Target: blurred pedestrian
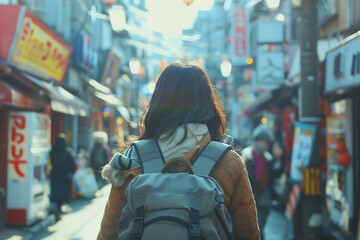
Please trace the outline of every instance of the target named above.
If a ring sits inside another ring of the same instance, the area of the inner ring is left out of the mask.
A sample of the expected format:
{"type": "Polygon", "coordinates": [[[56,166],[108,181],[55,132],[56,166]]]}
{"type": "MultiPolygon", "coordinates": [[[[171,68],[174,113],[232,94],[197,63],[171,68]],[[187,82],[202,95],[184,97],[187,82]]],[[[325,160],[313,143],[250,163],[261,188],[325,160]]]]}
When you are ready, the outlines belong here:
{"type": "Polygon", "coordinates": [[[106,141],[106,137],[104,132],[96,132],[95,131],[94,136],[95,143],[92,149],[90,156],[90,165],[94,172],[97,184],[99,189],[106,185],[106,180],[101,177],[101,171],[104,166],[109,162],[111,155],[110,148],[107,144],[106,141]]]}
{"type": "Polygon", "coordinates": [[[274,207],[281,212],[283,212],[280,210],[284,207],[283,196],[285,193],[287,186],[287,178],[285,170],[285,151],[283,146],[280,141],[276,140],[275,140],[272,146],[271,152],[273,157],[273,163],[274,161],[273,168],[275,173],[275,170],[277,174],[271,179],[272,191],[272,196],[273,202],[272,206],[274,207]]]}
{"type": "Polygon", "coordinates": [[[250,182],[252,187],[256,202],[258,218],[258,222],[262,239],[264,239],[263,233],[264,227],[272,205],[272,196],[273,180],[281,174],[281,169],[274,169],[274,162],[272,154],[270,152],[274,139],[272,131],[267,125],[261,124],[255,128],[252,134],[253,142],[251,145],[241,151],[241,154],[245,159],[249,161],[247,165],[250,182]]]}
{"type": "MultiPolygon", "coordinates": [[[[172,160],[179,158],[193,163],[211,141],[222,141],[225,133],[225,117],[224,110],[220,104],[215,90],[204,70],[196,66],[177,63],[172,63],[164,70],[160,76],[149,104],[140,121],[140,141],[153,138],[157,142],[165,164],[172,160]]],[[[260,240],[260,235],[257,223],[255,202],[249,182],[244,160],[234,150],[229,150],[224,154],[211,175],[221,187],[224,193],[225,206],[231,216],[236,239],[260,240]]],[[[132,179],[142,173],[139,166],[131,167],[133,162],[140,162],[133,145],[121,154],[117,153],[110,162],[103,170],[103,175],[112,183],[112,187],[101,224],[101,229],[97,239],[117,239],[119,232],[118,224],[121,215],[126,204],[125,190],[132,179]],[[121,160],[128,159],[126,164],[121,160]]],[[[163,238],[171,239],[180,237],[177,234],[163,238]]],[[[201,225],[199,229],[194,229],[195,232],[201,230],[201,225]]]]}
{"type": "Polygon", "coordinates": [[[61,216],[61,208],[64,203],[71,201],[72,197],[72,177],[76,169],[73,152],[67,147],[66,138],[65,134],[61,133],[57,138],[55,144],[50,152],[51,169],[50,176],[50,182],[51,188],[50,201],[56,203],[57,208],[56,211],[56,220],[59,220],[61,216]]]}

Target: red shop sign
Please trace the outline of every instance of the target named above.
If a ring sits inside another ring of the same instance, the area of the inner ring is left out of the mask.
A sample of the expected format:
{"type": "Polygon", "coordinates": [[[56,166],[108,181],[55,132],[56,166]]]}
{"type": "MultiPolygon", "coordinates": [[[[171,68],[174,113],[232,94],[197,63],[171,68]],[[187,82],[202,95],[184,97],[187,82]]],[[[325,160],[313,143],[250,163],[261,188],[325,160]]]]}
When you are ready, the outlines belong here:
{"type": "Polygon", "coordinates": [[[8,159],[8,172],[10,179],[14,179],[25,178],[26,169],[27,165],[26,138],[26,119],[24,115],[16,114],[11,114],[9,118],[9,130],[8,159]]]}

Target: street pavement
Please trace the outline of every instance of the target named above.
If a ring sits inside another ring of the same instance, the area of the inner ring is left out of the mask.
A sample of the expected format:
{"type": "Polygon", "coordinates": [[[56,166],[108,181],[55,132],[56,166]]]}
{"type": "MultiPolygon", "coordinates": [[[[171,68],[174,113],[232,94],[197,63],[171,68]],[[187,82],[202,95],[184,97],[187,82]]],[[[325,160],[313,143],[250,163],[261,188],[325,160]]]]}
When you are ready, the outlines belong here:
{"type": "MultiPolygon", "coordinates": [[[[0,230],[0,240],[82,240],[91,240],[95,239],[100,228],[100,224],[107,199],[110,189],[110,185],[107,185],[98,193],[96,198],[92,199],[83,199],[79,198],[74,200],[67,208],[60,221],[56,222],[53,215],[52,215],[45,221],[34,226],[25,228],[6,228],[0,230]]],[[[292,240],[292,225],[281,213],[275,210],[271,210],[264,230],[265,240],[292,240]]]]}
{"type": "Polygon", "coordinates": [[[64,208],[66,212],[63,214],[60,221],[56,222],[54,216],[50,214],[49,218],[31,227],[17,227],[0,229],[0,240],[76,240],[91,240],[96,239],[99,229],[105,206],[110,190],[111,185],[107,185],[96,194],[96,198],[90,199],[77,198],[67,206],[64,208]]]}
{"type": "Polygon", "coordinates": [[[288,220],[283,214],[278,211],[274,209],[272,209],[267,220],[266,224],[264,228],[264,240],[292,240],[293,238],[293,230],[291,221],[288,220]]]}

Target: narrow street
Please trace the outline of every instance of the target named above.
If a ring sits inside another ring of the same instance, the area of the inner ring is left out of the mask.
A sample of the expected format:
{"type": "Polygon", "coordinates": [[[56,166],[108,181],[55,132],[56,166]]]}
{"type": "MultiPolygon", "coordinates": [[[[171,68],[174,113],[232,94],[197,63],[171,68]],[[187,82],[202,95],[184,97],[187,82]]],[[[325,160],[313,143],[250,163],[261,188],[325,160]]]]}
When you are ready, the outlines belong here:
{"type": "Polygon", "coordinates": [[[79,198],[70,203],[70,207],[69,212],[63,214],[61,220],[52,225],[51,225],[35,235],[32,239],[33,240],[87,240],[96,239],[99,230],[102,217],[105,206],[110,189],[110,185],[106,185],[99,193],[96,198],[92,199],[85,199],[79,198]]]}
{"type": "MultiPolygon", "coordinates": [[[[103,212],[110,189],[110,185],[106,185],[94,199],[83,199],[79,198],[73,201],[69,206],[68,212],[63,214],[62,219],[55,224],[51,225],[35,235],[31,240],[89,240],[96,239],[99,230],[103,212]]],[[[291,224],[279,211],[271,210],[267,223],[264,230],[267,240],[289,240],[293,239],[291,227],[291,224]]]]}
{"type": "MultiPolygon", "coordinates": [[[[188,173],[197,159],[194,174],[214,176],[224,192],[237,238],[271,240],[360,240],[360,0],[0,0],[0,240],[96,240],[111,186],[107,185],[94,195],[95,190],[107,183],[101,177],[102,168],[109,183],[115,179],[122,185],[122,177],[139,172],[133,168],[139,165],[142,173],[182,171],[185,162],[188,173]],[[56,222],[59,203],[71,202],[63,207],[61,219],[56,222]],[[245,159],[246,167],[240,166],[240,158],[245,159]],[[111,162],[115,153],[124,153],[111,162]]],[[[145,182],[148,187],[166,186],[156,193],[139,188],[142,196],[134,194],[135,208],[132,235],[143,234],[142,238],[159,240],[159,233],[169,239],[199,237],[199,227],[204,239],[209,237],[228,221],[198,226],[197,218],[211,215],[202,211],[214,200],[200,197],[209,195],[199,190],[207,185],[198,180],[177,179],[173,187],[161,177],[145,182]],[[189,219],[182,219],[181,224],[190,228],[182,235],[167,227],[160,227],[164,219],[177,221],[184,216],[174,211],[184,207],[188,209],[189,219]],[[147,211],[166,206],[166,211],[155,211],[150,220],[147,211]],[[178,184],[188,188],[178,198],[178,184]],[[153,230],[142,228],[155,222],[153,230]]],[[[112,220],[110,229],[117,229],[118,221],[112,220]]]]}

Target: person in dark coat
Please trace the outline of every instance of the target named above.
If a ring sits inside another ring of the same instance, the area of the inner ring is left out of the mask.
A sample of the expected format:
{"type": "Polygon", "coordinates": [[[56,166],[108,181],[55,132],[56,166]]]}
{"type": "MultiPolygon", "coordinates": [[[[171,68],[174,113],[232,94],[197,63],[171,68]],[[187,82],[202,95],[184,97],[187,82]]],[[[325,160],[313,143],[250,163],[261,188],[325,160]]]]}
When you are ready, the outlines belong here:
{"type": "Polygon", "coordinates": [[[109,146],[106,144],[104,139],[100,138],[95,138],[95,143],[90,155],[90,165],[94,172],[96,181],[99,189],[100,189],[107,184],[106,180],[101,177],[101,173],[100,173],[103,167],[104,166],[108,163],[111,156],[110,157],[111,154],[109,146]]]}
{"type": "Polygon", "coordinates": [[[57,208],[56,217],[58,221],[60,219],[61,209],[62,204],[66,202],[70,202],[72,197],[72,177],[76,169],[74,158],[71,150],[67,147],[65,134],[60,134],[57,139],[55,144],[50,152],[51,167],[50,180],[51,190],[50,201],[57,204],[57,208]]]}

